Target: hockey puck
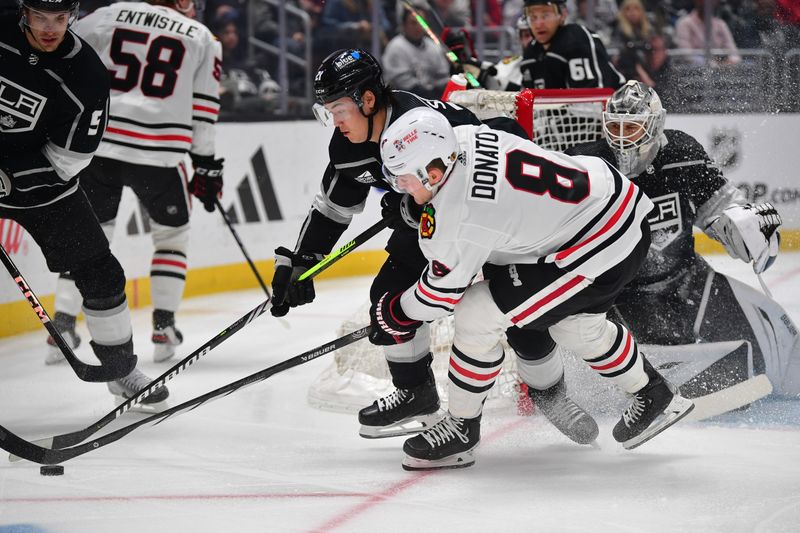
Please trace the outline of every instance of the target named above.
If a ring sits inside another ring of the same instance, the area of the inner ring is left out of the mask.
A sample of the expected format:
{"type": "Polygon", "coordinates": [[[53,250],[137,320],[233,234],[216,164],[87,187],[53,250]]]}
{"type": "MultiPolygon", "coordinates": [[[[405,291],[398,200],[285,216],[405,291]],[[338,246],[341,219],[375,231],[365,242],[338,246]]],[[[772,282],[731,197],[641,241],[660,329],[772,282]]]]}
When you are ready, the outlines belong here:
{"type": "Polygon", "coordinates": [[[64,474],[64,469],[63,465],[45,465],[40,467],[40,474],[44,476],[59,476],[64,474]]]}

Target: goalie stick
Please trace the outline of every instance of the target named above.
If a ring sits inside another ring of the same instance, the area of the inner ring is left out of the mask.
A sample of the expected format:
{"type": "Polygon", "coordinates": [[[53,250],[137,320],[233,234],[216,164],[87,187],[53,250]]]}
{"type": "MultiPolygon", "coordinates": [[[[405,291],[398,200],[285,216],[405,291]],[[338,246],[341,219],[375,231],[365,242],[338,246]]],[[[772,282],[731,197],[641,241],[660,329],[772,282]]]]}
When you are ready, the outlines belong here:
{"type": "MultiPolygon", "coordinates": [[[[74,445],[88,438],[122,415],[142,399],[148,395],[157,387],[162,385],[220,344],[266,311],[272,306],[269,298],[258,306],[226,328],[213,338],[169,369],[134,396],[126,401],[94,423],[82,429],[72,432],[59,435],[36,442],[43,446],[51,448],[62,448],[74,445]]],[[[386,227],[386,222],[382,219],[366,230],[325,258],[302,275],[300,280],[311,278],[316,276],[386,227]]],[[[12,462],[21,459],[13,456],[9,458],[12,462]]]]}
{"type": "Polygon", "coordinates": [[[40,321],[51,336],[58,347],[79,379],[89,382],[106,382],[123,377],[111,367],[106,365],[93,365],[85,363],[77,357],[52,322],[50,317],[4,248],[0,244],[0,258],[5,267],[30,305],[40,321]]]}
{"type": "Polygon", "coordinates": [[[57,449],[50,449],[19,437],[0,425],[0,447],[18,457],[40,464],[59,464],[117,441],[141,426],[157,424],[172,416],[188,411],[216,398],[229,395],[237,390],[264,380],[276,374],[308,362],[362,339],[369,334],[371,326],[366,326],[325,344],[216,389],[196,397],[159,413],[154,414],[92,440],[72,447],[57,449]]]}

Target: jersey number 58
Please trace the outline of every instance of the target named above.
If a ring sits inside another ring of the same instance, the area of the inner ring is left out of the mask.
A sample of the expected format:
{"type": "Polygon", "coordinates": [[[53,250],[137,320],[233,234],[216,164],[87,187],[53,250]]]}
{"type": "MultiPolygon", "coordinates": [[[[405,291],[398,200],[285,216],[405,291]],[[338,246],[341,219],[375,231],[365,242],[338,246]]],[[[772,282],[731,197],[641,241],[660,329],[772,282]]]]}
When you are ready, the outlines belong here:
{"type": "Polygon", "coordinates": [[[165,98],[173,94],[185,53],[185,48],[182,42],[174,38],[162,35],[150,40],[150,34],[127,29],[117,28],[113,34],[109,55],[114,64],[124,68],[110,70],[112,75],[111,86],[112,90],[127,92],[139,86],[143,95],[150,97],[165,98]],[[146,46],[143,63],[140,59],[140,54],[145,50],[146,46]],[[136,49],[143,46],[141,50],[136,49]]]}

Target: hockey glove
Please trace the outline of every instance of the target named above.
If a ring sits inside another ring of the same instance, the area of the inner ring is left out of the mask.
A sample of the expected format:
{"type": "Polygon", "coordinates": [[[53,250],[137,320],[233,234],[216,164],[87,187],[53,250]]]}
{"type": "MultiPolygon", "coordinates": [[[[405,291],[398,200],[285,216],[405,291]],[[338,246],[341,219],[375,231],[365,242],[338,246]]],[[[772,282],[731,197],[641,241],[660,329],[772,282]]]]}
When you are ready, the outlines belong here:
{"type": "Polygon", "coordinates": [[[194,174],[192,179],[189,184],[189,191],[201,201],[206,211],[213,212],[215,208],[215,200],[220,197],[223,185],[223,179],[222,174],[224,158],[215,159],[213,156],[201,156],[190,153],[194,168],[194,174]]]}
{"type": "Polygon", "coordinates": [[[781,218],[776,209],[769,203],[759,204],[733,205],[725,209],[722,214],[711,225],[712,234],[722,243],[731,257],[740,259],[746,262],[753,262],[753,269],[755,273],[759,274],[768,268],[774,261],[779,250],[780,237],[777,230],[782,223],[781,218]]]}
{"type": "Polygon", "coordinates": [[[12,186],[10,175],[0,168],[0,199],[11,194],[12,186]]]}
{"type": "Polygon", "coordinates": [[[370,319],[372,328],[369,337],[371,343],[377,345],[390,345],[401,344],[414,338],[416,330],[422,325],[421,321],[410,319],[403,311],[400,302],[401,293],[391,294],[386,292],[379,299],[370,309],[370,319]]]}
{"type": "Polygon", "coordinates": [[[296,281],[303,273],[323,259],[323,255],[303,252],[294,253],[284,247],[280,247],[275,250],[275,273],[272,281],[273,297],[273,304],[270,311],[273,316],[278,317],[286,315],[291,307],[296,307],[313,301],[315,297],[313,279],[308,279],[301,282],[296,281]]]}
{"type": "Polygon", "coordinates": [[[418,229],[423,207],[417,204],[411,195],[394,192],[387,192],[382,197],[380,203],[382,210],[382,217],[393,230],[408,229],[410,228],[414,230],[418,229]]]}

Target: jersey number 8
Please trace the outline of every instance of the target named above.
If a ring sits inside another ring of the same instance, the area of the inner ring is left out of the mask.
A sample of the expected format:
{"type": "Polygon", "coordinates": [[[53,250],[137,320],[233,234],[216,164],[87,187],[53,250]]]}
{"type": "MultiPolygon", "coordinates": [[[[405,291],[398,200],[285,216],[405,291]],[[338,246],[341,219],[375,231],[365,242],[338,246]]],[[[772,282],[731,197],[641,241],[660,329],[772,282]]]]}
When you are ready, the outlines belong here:
{"type": "Polygon", "coordinates": [[[174,91],[180,69],[185,53],[184,44],[175,38],[164,36],[158,36],[149,43],[145,57],[144,68],[138,56],[132,52],[124,50],[126,43],[130,43],[147,46],[150,37],[148,33],[119,28],[115,30],[111,41],[110,56],[115,64],[124,67],[124,77],[117,77],[121,69],[112,70],[111,89],[126,92],[140,86],[142,94],[149,97],[165,98],[171,96],[174,91]]]}

